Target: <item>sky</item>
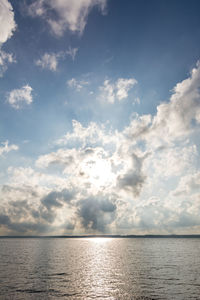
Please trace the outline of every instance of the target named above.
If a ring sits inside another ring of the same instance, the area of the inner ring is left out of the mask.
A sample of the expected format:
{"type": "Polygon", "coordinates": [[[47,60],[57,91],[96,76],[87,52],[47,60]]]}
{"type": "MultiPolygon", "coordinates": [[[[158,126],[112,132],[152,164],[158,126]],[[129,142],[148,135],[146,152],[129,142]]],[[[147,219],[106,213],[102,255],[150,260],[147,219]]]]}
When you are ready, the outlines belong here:
{"type": "Polygon", "coordinates": [[[200,0],[125,0],[0,0],[0,235],[69,235],[92,234],[194,234],[200,233],[200,52],[200,0]]]}

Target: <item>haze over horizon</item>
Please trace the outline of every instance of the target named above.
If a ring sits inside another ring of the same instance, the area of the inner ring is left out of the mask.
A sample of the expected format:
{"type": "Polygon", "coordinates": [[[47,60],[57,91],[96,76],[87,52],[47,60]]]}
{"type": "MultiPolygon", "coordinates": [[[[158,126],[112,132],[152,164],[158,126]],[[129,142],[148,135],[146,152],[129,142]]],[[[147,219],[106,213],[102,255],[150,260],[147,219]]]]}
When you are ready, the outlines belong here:
{"type": "Polygon", "coordinates": [[[81,0],[77,1],[65,0],[25,0],[17,1],[0,0],[0,220],[0,235],[33,235],[142,234],[200,234],[200,228],[200,78],[200,2],[196,0],[187,1],[143,0],[81,0]]]}

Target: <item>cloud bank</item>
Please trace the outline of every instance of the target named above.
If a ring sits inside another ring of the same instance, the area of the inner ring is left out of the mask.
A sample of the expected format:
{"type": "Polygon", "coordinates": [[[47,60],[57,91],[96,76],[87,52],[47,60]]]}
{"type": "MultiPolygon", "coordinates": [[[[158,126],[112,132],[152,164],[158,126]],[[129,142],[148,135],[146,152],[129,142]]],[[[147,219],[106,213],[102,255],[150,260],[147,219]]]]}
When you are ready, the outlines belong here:
{"type": "MultiPolygon", "coordinates": [[[[100,125],[94,122],[84,125],[76,120],[73,121],[72,129],[54,143],[54,150],[37,157],[32,168],[18,167],[10,167],[7,171],[8,180],[2,186],[0,191],[1,205],[0,226],[1,234],[68,234],[95,233],[123,233],[127,234],[146,233],[198,233],[200,228],[200,188],[199,161],[199,148],[197,142],[200,126],[200,66],[198,62],[196,67],[192,70],[189,77],[176,85],[168,102],[164,102],[158,105],[156,115],[133,115],[129,124],[120,131],[114,130],[106,125],[100,125]]],[[[119,84],[115,83],[114,98],[126,96],[127,90],[118,93],[119,84]]],[[[2,153],[8,151],[8,144],[3,146],[2,153]]],[[[16,95],[21,94],[19,89],[16,95]]]]}

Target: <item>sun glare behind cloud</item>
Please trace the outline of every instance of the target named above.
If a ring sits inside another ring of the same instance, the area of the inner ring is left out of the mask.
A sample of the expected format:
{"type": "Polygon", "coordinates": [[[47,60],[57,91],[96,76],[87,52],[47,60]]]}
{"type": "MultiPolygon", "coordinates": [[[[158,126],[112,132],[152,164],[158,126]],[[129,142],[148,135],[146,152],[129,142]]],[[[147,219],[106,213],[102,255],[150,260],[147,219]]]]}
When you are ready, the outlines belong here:
{"type": "Polygon", "coordinates": [[[115,176],[116,175],[112,172],[110,163],[108,160],[100,158],[96,158],[91,160],[86,160],[83,165],[83,171],[86,175],[88,179],[88,180],[92,185],[93,186],[97,188],[104,187],[106,187],[112,184],[115,176]]]}

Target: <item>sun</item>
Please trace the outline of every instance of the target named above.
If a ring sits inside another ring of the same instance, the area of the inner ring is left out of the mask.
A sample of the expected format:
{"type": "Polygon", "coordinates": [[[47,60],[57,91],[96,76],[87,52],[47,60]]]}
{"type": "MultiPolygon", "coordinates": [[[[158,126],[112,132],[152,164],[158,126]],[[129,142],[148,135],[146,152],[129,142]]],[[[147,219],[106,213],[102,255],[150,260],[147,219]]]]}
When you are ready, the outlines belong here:
{"type": "Polygon", "coordinates": [[[111,184],[113,184],[112,183],[114,179],[114,175],[111,168],[111,164],[110,164],[109,160],[100,158],[96,158],[91,160],[86,160],[84,163],[84,173],[86,173],[88,179],[93,186],[100,187],[105,187],[111,184]]]}

